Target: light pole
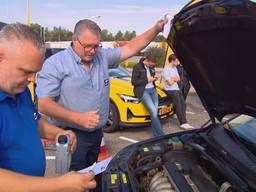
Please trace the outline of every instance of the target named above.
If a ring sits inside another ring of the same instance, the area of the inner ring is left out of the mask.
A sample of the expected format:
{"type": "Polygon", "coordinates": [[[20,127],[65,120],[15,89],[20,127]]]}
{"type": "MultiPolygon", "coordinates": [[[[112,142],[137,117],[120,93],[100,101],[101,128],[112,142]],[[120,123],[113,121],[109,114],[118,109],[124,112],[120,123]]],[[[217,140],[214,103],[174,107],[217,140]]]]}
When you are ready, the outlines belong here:
{"type": "Polygon", "coordinates": [[[100,19],[102,17],[99,15],[95,15],[97,16],[93,16],[90,18],[95,19],[100,19]]]}
{"type": "MultiPolygon", "coordinates": [[[[29,83],[28,87],[30,90],[32,99],[35,103],[35,86],[34,82],[30,82],[32,83],[29,83]]],[[[30,28],[31,25],[30,16],[30,0],[28,0],[28,9],[27,20],[27,24],[30,28]]]]}
{"type": "Polygon", "coordinates": [[[30,28],[31,23],[30,20],[30,0],[28,0],[28,9],[27,20],[27,24],[30,28]]]}

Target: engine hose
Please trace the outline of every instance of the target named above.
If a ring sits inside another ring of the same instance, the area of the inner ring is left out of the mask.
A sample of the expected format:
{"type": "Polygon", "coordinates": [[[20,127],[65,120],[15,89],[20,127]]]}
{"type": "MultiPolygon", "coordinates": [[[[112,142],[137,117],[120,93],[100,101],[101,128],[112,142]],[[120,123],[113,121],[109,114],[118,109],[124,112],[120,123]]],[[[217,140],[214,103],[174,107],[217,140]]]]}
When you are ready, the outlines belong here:
{"type": "Polygon", "coordinates": [[[157,187],[161,185],[168,184],[169,183],[167,178],[166,177],[162,177],[160,178],[153,183],[151,183],[150,187],[151,191],[154,191],[157,187]]]}
{"type": "Polygon", "coordinates": [[[161,172],[157,172],[153,177],[154,178],[152,178],[150,183],[152,184],[153,183],[160,178],[164,176],[164,174],[161,170],[161,172]]]}
{"type": "Polygon", "coordinates": [[[232,190],[229,190],[233,188],[232,187],[230,183],[228,182],[224,182],[221,186],[219,192],[228,192],[232,190]]]}
{"type": "Polygon", "coordinates": [[[147,172],[152,169],[157,168],[162,166],[161,162],[156,162],[143,166],[139,167],[134,170],[135,174],[141,174],[145,172],[147,172]]]}
{"type": "Polygon", "coordinates": [[[149,191],[152,192],[175,192],[175,191],[172,187],[170,183],[165,183],[163,184],[159,185],[154,189],[149,191]]]}
{"type": "Polygon", "coordinates": [[[172,189],[172,187],[167,177],[165,176],[164,176],[162,172],[160,172],[156,174],[152,179],[149,186],[150,192],[154,192],[167,191],[171,191],[172,189]]]}
{"type": "Polygon", "coordinates": [[[148,155],[150,156],[143,157],[140,159],[139,159],[137,163],[136,162],[137,167],[143,166],[143,164],[145,164],[152,163],[155,159],[156,157],[153,155],[148,155]]]}

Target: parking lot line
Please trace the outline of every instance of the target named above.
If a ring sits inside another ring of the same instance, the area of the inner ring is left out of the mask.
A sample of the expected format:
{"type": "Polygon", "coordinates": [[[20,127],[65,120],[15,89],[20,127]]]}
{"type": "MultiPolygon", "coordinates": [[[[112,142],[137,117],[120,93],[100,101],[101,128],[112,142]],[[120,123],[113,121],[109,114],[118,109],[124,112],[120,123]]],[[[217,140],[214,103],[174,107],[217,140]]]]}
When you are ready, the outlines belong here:
{"type": "Polygon", "coordinates": [[[196,114],[194,112],[186,111],[187,114],[194,114],[192,115],[196,114]]]}
{"type": "Polygon", "coordinates": [[[123,136],[119,137],[120,139],[131,142],[132,143],[137,143],[139,141],[135,140],[125,137],[121,137],[123,136]]]}

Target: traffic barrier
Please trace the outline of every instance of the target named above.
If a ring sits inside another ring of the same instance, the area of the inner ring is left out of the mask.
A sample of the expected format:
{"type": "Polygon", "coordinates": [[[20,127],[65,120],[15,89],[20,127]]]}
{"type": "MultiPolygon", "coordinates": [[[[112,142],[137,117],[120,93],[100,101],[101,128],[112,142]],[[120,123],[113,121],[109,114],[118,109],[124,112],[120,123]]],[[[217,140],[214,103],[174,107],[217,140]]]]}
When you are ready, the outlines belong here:
{"type": "Polygon", "coordinates": [[[55,140],[47,139],[41,139],[42,144],[44,149],[51,150],[55,150],[56,148],[55,144],[55,140]]]}
{"type": "Polygon", "coordinates": [[[99,162],[110,157],[111,155],[107,150],[105,143],[105,140],[103,135],[100,148],[100,152],[98,158],[97,162],[98,161],[99,162]]]}

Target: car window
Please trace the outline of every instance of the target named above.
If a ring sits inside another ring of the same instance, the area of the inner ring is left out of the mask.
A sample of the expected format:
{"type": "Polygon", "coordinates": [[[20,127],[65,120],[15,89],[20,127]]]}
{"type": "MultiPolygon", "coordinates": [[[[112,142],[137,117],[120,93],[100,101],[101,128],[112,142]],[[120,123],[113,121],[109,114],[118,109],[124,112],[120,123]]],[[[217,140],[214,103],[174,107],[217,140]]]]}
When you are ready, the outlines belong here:
{"type": "Polygon", "coordinates": [[[128,77],[130,76],[128,71],[124,68],[120,66],[117,68],[115,68],[109,69],[109,75],[110,77],[114,77],[119,78],[128,77]]]}
{"type": "Polygon", "coordinates": [[[62,48],[47,48],[46,51],[45,55],[45,59],[46,59],[51,56],[55,54],[60,51],[65,50],[62,48]]]}
{"type": "Polygon", "coordinates": [[[256,118],[249,116],[245,115],[241,115],[228,123],[231,128],[233,132],[234,131],[236,135],[242,138],[247,141],[256,145],[256,118]]]}

